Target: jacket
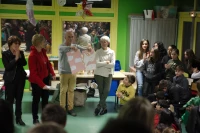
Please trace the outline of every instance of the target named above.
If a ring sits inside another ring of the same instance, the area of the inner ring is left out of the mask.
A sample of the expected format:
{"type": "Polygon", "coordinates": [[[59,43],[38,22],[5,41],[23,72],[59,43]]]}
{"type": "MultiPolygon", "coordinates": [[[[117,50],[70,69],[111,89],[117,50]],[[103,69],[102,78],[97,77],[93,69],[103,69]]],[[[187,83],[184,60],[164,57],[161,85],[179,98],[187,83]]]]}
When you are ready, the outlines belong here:
{"type": "Polygon", "coordinates": [[[3,64],[5,68],[5,72],[4,73],[3,78],[6,84],[7,83],[11,83],[16,77],[17,72],[18,72],[23,75],[17,75],[20,76],[24,76],[25,79],[26,75],[26,72],[24,70],[23,65],[24,67],[27,63],[25,59],[23,51],[20,51],[20,55],[21,55],[19,59],[16,62],[15,58],[15,54],[14,56],[10,50],[6,50],[8,51],[4,51],[2,54],[2,58],[3,64]]]}
{"type": "Polygon", "coordinates": [[[197,106],[193,108],[190,112],[190,113],[187,124],[186,125],[186,131],[189,133],[200,133],[200,106],[197,106]]]}
{"type": "Polygon", "coordinates": [[[48,59],[47,55],[46,54],[46,50],[44,49],[43,48],[41,52],[38,52],[34,46],[31,46],[31,51],[28,59],[28,63],[30,72],[29,80],[31,83],[35,83],[36,84],[40,87],[43,88],[45,85],[43,81],[43,79],[47,77],[50,73],[53,76],[55,76],[55,74],[51,64],[48,59]],[[43,61],[41,54],[42,56],[43,54],[44,59],[43,61]]]}
{"type": "Polygon", "coordinates": [[[173,104],[185,104],[190,98],[190,91],[188,87],[188,82],[186,78],[182,75],[183,76],[175,77],[174,77],[172,86],[170,90],[169,91],[170,102],[173,104]]]}

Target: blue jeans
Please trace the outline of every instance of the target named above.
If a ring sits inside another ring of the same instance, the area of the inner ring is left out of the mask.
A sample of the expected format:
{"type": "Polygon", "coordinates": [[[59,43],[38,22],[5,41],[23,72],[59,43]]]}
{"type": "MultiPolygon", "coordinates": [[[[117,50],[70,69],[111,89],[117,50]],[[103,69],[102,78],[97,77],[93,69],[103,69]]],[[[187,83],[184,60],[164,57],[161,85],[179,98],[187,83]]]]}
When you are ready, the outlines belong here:
{"type": "Polygon", "coordinates": [[[136,73],[137,84],[138,90],[138,96],[142,96],[143,82],[143,75],[141,71],[137,70],[136,73]]]}

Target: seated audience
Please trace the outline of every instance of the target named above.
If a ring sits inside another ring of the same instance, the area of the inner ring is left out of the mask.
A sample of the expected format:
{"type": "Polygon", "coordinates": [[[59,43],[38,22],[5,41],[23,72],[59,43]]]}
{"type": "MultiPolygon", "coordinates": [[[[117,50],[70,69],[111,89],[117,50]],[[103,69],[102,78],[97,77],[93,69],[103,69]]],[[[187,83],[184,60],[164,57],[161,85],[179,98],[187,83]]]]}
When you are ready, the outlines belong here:
{"type": "Polygon", "coordinates": [[[143,123],[139,123],[136,121],[129,120],[123,119],[113,119],[109,120],[105,126],[100,132],[101,133],[125,133],[136,132],[140,133],[138,132],[143,133],[152,133],[143,123]]]}
{"type": "Polygon", "coordinates": [[[14,133],[14,128],[13,117],[13,113],[11,108],[10,103],[9,103],[6,101],[2,99],[0,99],[0,132],[3,133],[14,133]]]}
{"type": "Polygon", "coordinates": [[[200,104],[200,80],[195,83],[197,83],[198,95],[197,96],[190,99],[190,100],[182,107],[186,109],[186,112],[182,115],[181,119],[184,124],[186,125],[188,120],[188,117],[190,113],[190,110],[195,106],[199,106],[200,104]]]}
{"type": "Polygon", "coordinates": [[[195,58],[196,60],[196,57],[192,49],[187,49],[184,53],[184,61],[187,71],[186,71],[189,75],[190,78],[192,73],[193,72],[192,69],[192,63],[195,58]]]}
{"type": "Polygon", "coordinates": [[[164,129],[162,133],[180,133],[180,131],[176,131],[172,128],[167,127],[167,128],[164,129]]]}
{"type": "Polygon", "coordinates": [[[170,127],[176,130],[176,131],[180,130],[179,127],[180,127],[179,123],[176,122],[178,121],[175,121],[174,113],[170,110],[166,108],[164,110],[163,108],[160,114],[159,124],[162,123],[166,125],[168,127],[170,127]]]}
{"type": "Polygon", "coordinates": [[[120,110],[118,117],[120,119],[136,121],[139,124],[143,123],[150,131],[153,131],[153,125],[154,115],[154,111],[153,107],[149,101],[145,98],[141,97],[137,97],[128,101],[120,110]]]}
{"type": "Polygon", "coordinates": [[[49,123],[38,124],[29,130],[27,133],[67,133],[62,127],[57,124],[53,122],[49,122],[49,123]]]}
{"type": "Polygon", "coordinates": [[[120,84],[117,90],[116,95],[119,99],[120,97],[120,104],[123,105],[132,98],[136,97],[135,96],[135,91],[136,91],[133,87],[132,85],[135,81],[135,77],[132,75],[127,75],[127,77],[125,77],[122,84],[120,84]]]}
{"type": "Polygon", "coordinates": [[[171,58],[171,53],[173,49],[176,49],[176,46],[174,45],[170,45],[167,50],[167,55],[165,55],[162,59],[161,63],[165,66],[167,63],[171,58]]]}
{"type": "Polygon", "coordinates": [[[195,82],[200,79],[200,61],[196,60],[193,60],[192,64],[191,68],[192,66],[192,73],[191,77],[193,80],[193,82],[195,82]]]}
{"type": "Polygon", "coordinates": [[[197,106],[191,109],[187,124],[186,125],[186,129],[187,133],[200,133],[200,106],[197,106]]]}
{"type": "Polygon", "coordinates": [[[184,64],[180,61],[178,57],[179,55],[179,50],[177,49],[173,49],[171,53],[171,56],[172,60],[171,58],[165,66],[166,70],[165,71],[166,75],[166,79],[171,81],[172,83],[173,81],[173,77],[175,76],[175,72],[176,66],[180,66],[178,65],[184,66],[184,64]]]}
{"type": "Polygon", "coordinates": [[[42,123],[50,122],[54,122],[58,124],[63,127],[67,126],[66,125],[67,119],[66,111],[59,105],[55,104],[49,104],[47,105],[46,105],[42,112],[41,117],[42,123]]]}

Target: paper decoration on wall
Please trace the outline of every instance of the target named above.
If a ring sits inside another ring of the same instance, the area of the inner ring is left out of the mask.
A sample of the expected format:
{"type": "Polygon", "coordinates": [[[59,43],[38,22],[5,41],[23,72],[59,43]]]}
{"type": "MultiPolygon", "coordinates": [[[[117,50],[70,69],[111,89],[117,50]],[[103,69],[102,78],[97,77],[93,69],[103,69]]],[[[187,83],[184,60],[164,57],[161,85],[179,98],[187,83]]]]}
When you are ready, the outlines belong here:
{"type": "Polygon", "coordinates": [[[58,5],[60,6],[64,6],[66,4],[66,0],[57,0],[58,5]]]}
{"type": "Polygon", "coordinates": [[[84,18],[87,16],[93,16],[92,12],[90,10],[92,7],[92,2],[87,2],[87,0],[82,0],[82,2],[81,3],[77,3],[76,2],[78,11],[76,12],[76,16],[82,16],[84,18]]]}
{"type": "Polygon", "coordinates": [[[33,1],[31,0],[27,0],[26,7],[26,13],[31,24],[35,26],[36,26],[36,21],[34,17],[33,5],[33,1]]]}
{"type": "Polygon", "coordinates": [[[96,69],[96,63],[95,56],[95,52],[93,49],[90,53],[88,50],[84,50],[82,53],[83,57],[83,61],[85,66],[85,70],[88,71],[92,71],[96,69]]]}
{"type": "Polygon", "coordinates": [[[85,64],[84,66],[83,62],[80,50],[75,51],[77,52],[73,51],[67,52],[66,55],[68,56],[68,60],[71,70],[72,74],[76,74],[81,71],[85,70],[85,64]]]}

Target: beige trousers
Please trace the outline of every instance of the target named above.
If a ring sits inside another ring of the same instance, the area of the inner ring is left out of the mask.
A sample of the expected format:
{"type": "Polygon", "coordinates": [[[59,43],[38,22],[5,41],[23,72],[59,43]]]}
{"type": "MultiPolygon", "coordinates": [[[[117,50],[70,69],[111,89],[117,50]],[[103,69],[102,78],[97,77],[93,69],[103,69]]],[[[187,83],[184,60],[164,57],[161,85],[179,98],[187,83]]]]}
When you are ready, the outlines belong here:
{"type": "Polygon", "coordinates": [[[65,110],[66,106],[66,91],[67,93],[67,106],[68,110],[72,110],[74,106],[74,90],[76,83],[76,75],[70,74],[60,74],[60,106],[64,108],[65,110]]]}

